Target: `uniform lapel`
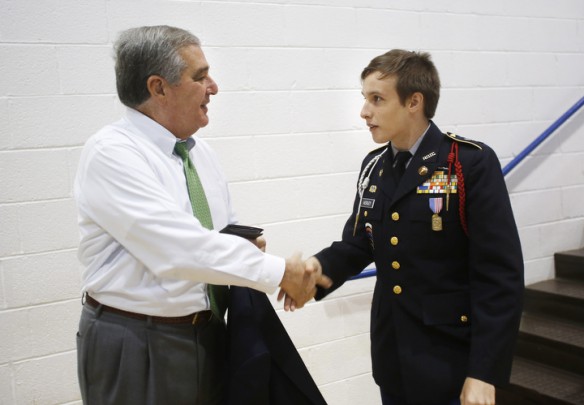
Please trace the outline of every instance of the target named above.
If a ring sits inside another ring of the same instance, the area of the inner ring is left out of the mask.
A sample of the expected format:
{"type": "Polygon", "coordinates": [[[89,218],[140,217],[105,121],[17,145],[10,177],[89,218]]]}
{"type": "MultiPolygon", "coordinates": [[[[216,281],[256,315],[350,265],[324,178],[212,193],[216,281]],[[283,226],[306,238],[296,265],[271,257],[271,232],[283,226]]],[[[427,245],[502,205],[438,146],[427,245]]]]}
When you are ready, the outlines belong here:
{"type": "Polygon", "coordinates": [[[432,122],[430,127],[418,149],[412,158],[401,180],[400,184],[397,187],[392,179],[391,158],[388,157],[387,163],[384,167],[384,172],[382,176],[381,187],[382,191],[389,197],[392,205],[425,181],[432,176],[438,165],[439,152],[444,136],[433,122],[432,122]]]}

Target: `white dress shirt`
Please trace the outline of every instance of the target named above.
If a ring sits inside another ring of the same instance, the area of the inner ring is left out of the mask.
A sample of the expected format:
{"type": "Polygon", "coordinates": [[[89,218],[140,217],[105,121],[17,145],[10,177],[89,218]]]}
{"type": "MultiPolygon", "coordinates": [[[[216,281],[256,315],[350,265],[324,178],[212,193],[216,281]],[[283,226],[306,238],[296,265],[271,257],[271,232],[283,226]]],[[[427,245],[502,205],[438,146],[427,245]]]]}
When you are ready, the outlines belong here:
{"type": "Polygon", "coordinates": [[[87,141],[80,159],[74,190],[79,213],[80,234],[79,259],[85,267],[82,278],[83,290],[103,304],[129,311],[158,316],[182,316],[209,308],[205,283],[246,286],[268,293],[274,293],[283,277],[285,262],[282,258],[261,252],[256,246],[243,238],[219,233],[222,228],[237,221],[231,206],[227,184],[214,153],[204,140],[193,136],[188,142],[195,145],[189,152],[203,185],[209,205],[215,230],[206,230],[193,215],[181,159],[173,153],[177,138],[161,125],[135,110],[128,109],[125,117],[116,123],[106,126],[87,141]]]}

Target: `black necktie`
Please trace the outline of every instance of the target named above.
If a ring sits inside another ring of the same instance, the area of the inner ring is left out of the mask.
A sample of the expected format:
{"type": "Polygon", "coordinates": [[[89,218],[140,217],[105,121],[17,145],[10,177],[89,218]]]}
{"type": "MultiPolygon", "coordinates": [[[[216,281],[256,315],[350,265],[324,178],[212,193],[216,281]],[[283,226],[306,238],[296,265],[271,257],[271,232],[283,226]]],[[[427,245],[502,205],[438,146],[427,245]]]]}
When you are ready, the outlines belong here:
{"type": "Polygon", "coordinates": [[[412,156],[409,151],[400,151],[395,155],[393,164],[394,172],[393,170],[395,180],[398,184],[406,169],[406,164],[412,156]]]}

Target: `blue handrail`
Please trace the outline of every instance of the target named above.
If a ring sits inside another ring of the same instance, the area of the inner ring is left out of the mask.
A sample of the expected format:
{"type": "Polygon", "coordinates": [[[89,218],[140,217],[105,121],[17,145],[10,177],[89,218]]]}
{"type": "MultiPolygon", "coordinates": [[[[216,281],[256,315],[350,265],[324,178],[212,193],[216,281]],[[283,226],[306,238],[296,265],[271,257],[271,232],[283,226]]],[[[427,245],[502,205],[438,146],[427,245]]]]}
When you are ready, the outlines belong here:
{"type": "MultiPolygon", "coordinates": [[[[553,123],[540,135],[502,169],[504,177],[527,156],[545,140],[557,129],[562,125],[576,112],[584,105],[584,97],[583,97],[553,123]]],[[[376,275],[376,268],[362,270],[361,273],[349,279],[351,280],[372,277],[376,275]]]]}
{"type": "Polygon", "coordinates": [[[374,268],[370,269],[366,269],[357,275],[351,278],[350,279],[350,280],[354,280],[364,278],[372,277],[376,275],[376,269],[374,268]]]}
{"type": "Polygon", "coordinates": [[[503,168],[503,174],[506,175],[518,164],[538,146],[545,140],[558,128],[564,123],[577,111],[584,105],[584,97],[583,97],[576,103],[550,126],[538,137],[511,161],[503,168]]]}

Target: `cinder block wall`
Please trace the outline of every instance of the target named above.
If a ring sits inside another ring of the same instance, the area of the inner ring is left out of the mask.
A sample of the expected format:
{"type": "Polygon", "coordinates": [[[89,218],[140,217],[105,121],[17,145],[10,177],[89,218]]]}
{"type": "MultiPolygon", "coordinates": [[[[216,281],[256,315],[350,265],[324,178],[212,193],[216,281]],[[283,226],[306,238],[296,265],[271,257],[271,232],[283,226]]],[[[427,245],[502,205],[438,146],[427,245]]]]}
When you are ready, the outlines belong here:
{"type": "MultiPolygon", "coordinates": [[[[233,197],[241,222],[265,227],[269,251],[286,256],[298,249],[308,256],[337,238],[350,209],[360,160],[374,145],[359,116],[361,104],[359,73],[371,58],[393,47],[431,51],[441,74],[444,89],[435,121],[443,129],[491,144],[506,164],[584,94],[584,4],[579,0],[504,1],[270,0],[243,1],[85,0],[36,1],[0,0],[0,240],[0,404],[59,404],[80,402],[76,376],[75,334],[80,307],[80,267],[76,259],[77,227],[71,188],[81,145],[95,131],[124,113],[115,94],[111,45],[119,30],[138,25],[169,24],[189,29],[200,37],[221,92],[210,103],[211,124],[201,132],[217,150],[229,179],[233,197]]],[[[553,277],[553,252],[581,247],[584,243],[584,115],[582,111],[507,177],[524,250],[528,283],[553,277]]],[[[378,391],[371,378],[369,352],[369,309],[374,278],[351,282],[322,303],[310,303],[304,310],[280,315],[322,391],[331,405],[379,404],[378,391]]]]}

